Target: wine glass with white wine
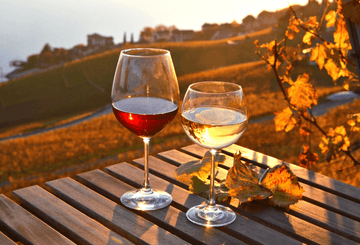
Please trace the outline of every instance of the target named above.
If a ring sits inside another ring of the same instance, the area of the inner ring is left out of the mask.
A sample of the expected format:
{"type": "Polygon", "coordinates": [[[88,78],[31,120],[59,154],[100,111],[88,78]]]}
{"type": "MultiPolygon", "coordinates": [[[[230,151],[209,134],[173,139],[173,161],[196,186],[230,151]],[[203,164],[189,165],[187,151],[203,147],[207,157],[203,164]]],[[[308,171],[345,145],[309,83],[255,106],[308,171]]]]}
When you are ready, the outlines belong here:
{"type": "Polygon", "coordinates": [[[210,150],[211,156],[210,189],[209,200],[208,204],[204,204],[193,207],[187,211],[186,216],[193,223],[204,226],[216,227],[231,224],[236,218],[235,213],[229,208],[215,203],[214,191],[215,165],[215,157],[222,148],[227,147],[236,142],[241,136],[246,129],[248,120],[245,100],[242,88],[241,86],[233,83],[213,81],[201,82],[191,84],[185,94],[181,111],[181,121],[184,129],[189,138],[194,142],[199,145],[210,150]]]}
{"type": "Polygon", "coordinates": [[[143,188],[133,191],[126,192],[121,198],[121,202],[126,206],[133,209],[142,210],[156,210],[167,206],[171,203],[172,199],[171,195],[164,191],[151,189],[149,179],[149,146],[151,137],[163,129],[177,115],[179,100],[179,87],[173,63],[169,51],[163,49],[141,48],[122,50],[121,51],[114,77],[112,91],[111,95],[113,112],[120,123],[130,131],[143,139],[145,159],[144,166],[144,179],[143,188]]]}

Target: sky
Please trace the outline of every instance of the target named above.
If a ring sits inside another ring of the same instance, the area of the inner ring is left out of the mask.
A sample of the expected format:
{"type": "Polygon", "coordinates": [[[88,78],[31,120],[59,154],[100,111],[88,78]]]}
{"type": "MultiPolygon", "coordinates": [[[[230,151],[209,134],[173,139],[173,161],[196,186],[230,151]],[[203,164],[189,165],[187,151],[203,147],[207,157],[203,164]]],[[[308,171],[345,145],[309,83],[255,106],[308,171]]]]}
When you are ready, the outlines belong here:
{"type": "Polygon", "coordinates": [[[113,36],[115,44],[122,43],[125,32],[128,40],[133,32],[135,42],[139,39],[140,31],[147,26],[154,27],[160,24],[167,26],[175,25],[179,29],[190,29],[198,31],[204,23],[230,23],[235,20],[239,23],[248,15],[252,15],[256,18],[258,14],[264,10],[273,11],[287,7],[291,4],[307,5],[308,0],[277,0],[273,1],[261,0],[184,0],[178,1],[164,0],[33,0],[1,0],[0,26],[0,82],[4,80],[1,76],[15,69],[9,66],[9,62],[16,59],[26,61],[29,55],[40,53],[45,44],[49,43],[51,47],[64,48],[69,49],[80,43],[87,45],[87,35],[95,33],[105,36],[113,36]]]}

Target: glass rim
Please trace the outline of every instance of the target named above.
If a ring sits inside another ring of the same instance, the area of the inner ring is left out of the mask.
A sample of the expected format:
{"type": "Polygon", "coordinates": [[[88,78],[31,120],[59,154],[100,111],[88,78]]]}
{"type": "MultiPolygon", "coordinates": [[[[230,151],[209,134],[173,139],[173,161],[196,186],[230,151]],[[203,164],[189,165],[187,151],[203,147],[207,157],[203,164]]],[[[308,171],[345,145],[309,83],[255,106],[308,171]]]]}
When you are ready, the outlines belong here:
{"type": "Polygon", "coordinates": [[[194,91],[192,92],[201,93],[207,94],[205,93],[213,94],[230,93],[237,93],[240,91],[242,92],[243,90],[241,85],[234,83],[222,81],[203,81],[199,82],[196,82],[189,85],[188,89],[194,91]],[[215,91],[213,92],[205,91],[201,91],[193,88],[193,86],[199,85],[202,84],[206,84],[204,83],[215,84],[225,84],[237,87],[238,88],[232,91],[223,92],[219,92],[215,91]]]}
{"type": "Polygon", "coordinates": [[[155,48],[128,48],[130,49],[125,49],[121,51],[121,55],[132,57],[141,57],[145,58],[146,57],[152,57],[168,55],[170,54],[170,51],[165,49],[155,48]],[[143,55],[139,54],[131,54],[130,52],[140,53],[141,51],[144,52],[155,52],[152,54],[143,55]]]}

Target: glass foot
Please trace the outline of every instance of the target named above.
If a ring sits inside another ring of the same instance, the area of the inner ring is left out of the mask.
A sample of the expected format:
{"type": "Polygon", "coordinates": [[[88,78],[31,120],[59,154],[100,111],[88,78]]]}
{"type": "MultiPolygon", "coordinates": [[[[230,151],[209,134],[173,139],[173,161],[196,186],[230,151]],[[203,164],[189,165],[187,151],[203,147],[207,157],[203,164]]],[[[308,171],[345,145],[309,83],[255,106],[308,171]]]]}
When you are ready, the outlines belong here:
{"type": "Polygon", "coordinates": [[[139,189],[139,190],[130,191],[123,194],[121,198],[120,199],[123,204],[127,207],[132,209],[148,211],[146,210],[157,210],[166,207],[172,202],[172,198],[171,195],[166,192],[157,190],[153,190],[151,189],[147,191],[143,191],[143,189],[139,189]]]}
{"type": "Polygon", "coordinates": [[[236,219],[236,215],[230,208],[220,205],[208,206],[210,205],[205,204],[201,205],[195,206],[189,209],[186,214],[187,218],[192,222],[198,225],[210,227],[216,227],[223,226],[227,225],[231,223],[236,219]]]}

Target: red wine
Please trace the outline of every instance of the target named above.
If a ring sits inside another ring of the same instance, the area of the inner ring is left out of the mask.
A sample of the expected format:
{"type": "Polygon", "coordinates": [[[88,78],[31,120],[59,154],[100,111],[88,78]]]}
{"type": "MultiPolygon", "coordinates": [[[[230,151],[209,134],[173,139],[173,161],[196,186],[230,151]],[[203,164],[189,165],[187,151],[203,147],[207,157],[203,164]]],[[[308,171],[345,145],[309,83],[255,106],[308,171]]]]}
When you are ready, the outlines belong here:
{"type": "Polygon", "coordinates": [[[154,135],[163,129],[175,116],[177,112],[178,108],[177,104],[167,100],[159,98],[151,97],[132,97],[117,101],[112,104],[113,111],[118,121],[129,130],[134,133],[142,137],[149,137],[154,135]]]}

